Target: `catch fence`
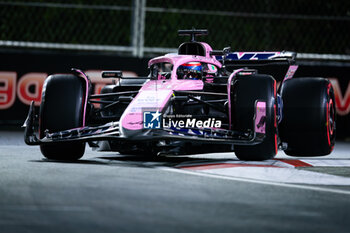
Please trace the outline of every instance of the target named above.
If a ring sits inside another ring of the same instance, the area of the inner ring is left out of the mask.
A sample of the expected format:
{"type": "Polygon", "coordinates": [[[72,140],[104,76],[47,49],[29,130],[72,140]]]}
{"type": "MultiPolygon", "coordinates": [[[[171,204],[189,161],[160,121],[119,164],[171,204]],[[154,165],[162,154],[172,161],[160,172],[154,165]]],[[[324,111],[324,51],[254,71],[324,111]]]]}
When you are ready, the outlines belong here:
{"type": "Polygon", "coordinates": [[[177,36],[177,30],[195,28],[202,29],[206,27],[209,31],[209,36],[200,38],[217,49],[229,46],[235,51],[278,51],[285,50],[296,51],[302,55],[311,58],[315,57],[330,59],[330,55],[325,57],[325,54],[335,54],[333,58],[341,60],[349,60],[350,48],[350,0],[335,0],[331,1],[317,0],[228,0],[224,1],[210,0],[203,1],[195,0],[190,1],[184,0],[171,1],[155,0],[93,0],[89,1],[77,0],[70,1],[58,0],[39,0],[35,1],[1,0],[0,5],[0,47],[11,47],[53,49],[84,50],[114,52],[129,56],[148,57],[157,54],[176,51],[177,46],[187,38],[177,36]]]}

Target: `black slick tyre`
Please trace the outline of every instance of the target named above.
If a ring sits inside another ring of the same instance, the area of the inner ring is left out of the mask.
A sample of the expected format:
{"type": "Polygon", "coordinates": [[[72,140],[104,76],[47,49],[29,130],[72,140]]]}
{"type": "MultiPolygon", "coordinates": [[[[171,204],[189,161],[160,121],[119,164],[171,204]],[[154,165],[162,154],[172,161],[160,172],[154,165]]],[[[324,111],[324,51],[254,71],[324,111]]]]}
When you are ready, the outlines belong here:
{"type": "MultiPolygon", "coordinates": [[[[83,79],[73,75],[59,74],[49,76],[45,81],[42,96],[42,101],[40,106],[39,135],[41,139],[45,136],[45,131],[51,133],[79,127],[83,126],[83,116],[85,96],[85,84],[83,79]]],[[[62,160],[77,160],[83,156],[85,149],[85,143],[79,142],[60,142],[62,143],[50,144],[44,144],[40,145],[41,152],[47,159],[62,160]]]]}
{"type": "Polygon", "coordinates": [[[334,92],[330,82],[326,79],[322,78],[297,78],[295,79],[287,80],[283,85],[281,89],[281,94],[284,106],[283,111],[283,118],[279,128],[281,141],[286,143],[288,148],[283,151],[288,155],[295,156],[320,156],[329,154],[333,149],[335,141],[336,127],[335,119],[336,115],[334,92]]]}
{"type": "Polygon", "coordinates": [[[232,104],[232,124],[235,130],[242,131],[249,129],[253,130],[253,119],[255,118],[256,104],[258,100],[266,103],[265,139],[260,144],[254,145],[235,145],[234,150],[237,157],[241,160],[250,160],[259,161],[273,158],[277,152],[277,133],[276,110],[276,81],[270,75],[264,75],[257,74],[250,76],[238,76],[235,81],[231,94],[232,104]]]}

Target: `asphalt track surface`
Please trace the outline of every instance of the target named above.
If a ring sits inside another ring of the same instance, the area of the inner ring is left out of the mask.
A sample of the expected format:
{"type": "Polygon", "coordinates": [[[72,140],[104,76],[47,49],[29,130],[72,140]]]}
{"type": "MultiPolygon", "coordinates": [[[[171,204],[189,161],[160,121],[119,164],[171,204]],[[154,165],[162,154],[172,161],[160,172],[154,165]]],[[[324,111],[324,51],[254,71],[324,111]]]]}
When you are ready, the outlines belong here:
{"type": "Polygon", "coordinates": [[[72,163],[57,162],[44,159],[38,147],[31,147],[24,145],[21,132],[0,131],[0,233],[44,232],[192,232],[350,232],[350,143],[339,142],[331,156],[311,158],[290,158],[280,152],[274,160],[257,163],[241,163],[232,153],[222,153],[176,157],[163,157],[153,160],[146,157],[133,157],[121,155],[117,153],[96,152],[88,148],[82,160],[72,163]]]}

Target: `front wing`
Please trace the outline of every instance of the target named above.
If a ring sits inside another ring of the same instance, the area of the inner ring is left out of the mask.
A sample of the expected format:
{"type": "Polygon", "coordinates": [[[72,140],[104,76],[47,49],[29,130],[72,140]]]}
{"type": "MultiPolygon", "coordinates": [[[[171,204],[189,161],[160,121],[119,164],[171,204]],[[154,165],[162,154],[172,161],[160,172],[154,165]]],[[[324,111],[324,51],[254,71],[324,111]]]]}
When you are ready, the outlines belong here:
{"type": "MultiPolygon", "coordinates": [[[[112,122],[99,126],[89,126],[60,131],[58,132],[45,132],[45,136],[40,140],[36,135],[36,131],[35,127],[36,123],[36,116],[34,110],[34,105],[32,104],[29,111],[28,116],[23,126],[25,129],[25,142],[29,145],[36,145],[54,143],[72,142],[75,141],[86,142],[107,140],[134,141],[152,141],[165,140],[186,141],[221,144],[253,145],[261,143],[265,137],[265,133],[256,132],[253,130],[248,130],[245,132],[240,132],[232,130],[204,128],[175,128],[153,129],[145,129],[134,137],[125,137],[120,132],[119,122],[112,122]]],[[[255,121],[251,122],[256,126],[259,122],[255,121]]]]}

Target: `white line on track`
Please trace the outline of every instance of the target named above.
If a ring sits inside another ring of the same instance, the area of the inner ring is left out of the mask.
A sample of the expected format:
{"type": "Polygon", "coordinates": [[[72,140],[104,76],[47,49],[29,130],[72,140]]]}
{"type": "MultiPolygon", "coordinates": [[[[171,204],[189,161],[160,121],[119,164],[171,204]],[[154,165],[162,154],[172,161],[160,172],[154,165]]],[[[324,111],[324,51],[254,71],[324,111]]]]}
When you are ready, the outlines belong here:
{"type": "Polygon", "coordinates": [[[205,177],[220,179],[238,181],[242,182],[246,182],[260,184],[270,185],[283,187],[294,188],[309,190],[316,191],[333,193],[340,194],[350,195],[350,191],[337,189],[318,187],[302,185],[281,183],[268,181],[259,180],[244,178],[235,177],[219,175],[205,173],[189,171],[190,170],[185,170],[173,168],[165,167],[156,167],[159,169],[167,171],[180,173],[205,177]]]}

